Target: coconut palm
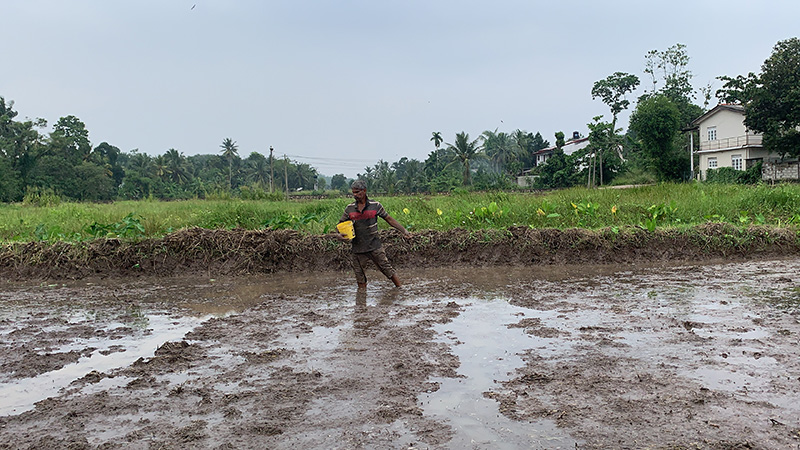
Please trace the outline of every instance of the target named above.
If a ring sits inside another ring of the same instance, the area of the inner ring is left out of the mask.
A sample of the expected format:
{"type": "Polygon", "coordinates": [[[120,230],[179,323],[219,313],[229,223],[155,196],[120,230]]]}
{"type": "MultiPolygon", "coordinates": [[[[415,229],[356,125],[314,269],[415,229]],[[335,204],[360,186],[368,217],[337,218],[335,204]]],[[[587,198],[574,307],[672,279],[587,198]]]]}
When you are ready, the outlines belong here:
{"type": "Polygon", "coordinates": [[[163,180],[168,178],[171,173],[168,163],[167,158],[163,155],[158,155],[153,160],[153,166],[155,173],[157,177],[163,180]]]}
{"type": "Polygon", "coordinates": [[[141,153],[134,151],[131,156],[128,162],[126,169],[132,171],[138,172],[139,175],[145,177],[149,175],[152,167],[152,159],[149,155],[141,153]]]}
{"type": "Polygon", "coordinates": [[[309,189],[313,188],[314,184],[314,179],[318,176],[315,169],[308,164],[304,163],[297,163],[295,166],[295,171],[294,175],[297,183],[297,187],[305,189],[309,189]]]}
{"type": "Polygon", "coordinates": [[[269,185],[268,181],[270,178],[270,168],[268,159],[260,153],[252,152],[246,161],[246,167],[247,171],[246,178],[249,182],[255,183],[263,187],[269,185]]]}
{"type": "Polygon", "coordinates": [[[519,153],[512,141],[511,136],[504,132],[488,131],[483,132],[480,138],[483,142],[483,148],[486,155],[494,164],[498,171],[508,171],[509,166],[513,165],[516,166],[515,162],[519,159],[519,153]]]}
{"type": "Polygon", "coordinates": [[[397,185],[403,192],[410,193],[419,191],[425,181],[424,168],[424,164],[418,160],[413,159],[403,161],[402,165],[397,165],[395,168],[395,172],[398,178],[397,185]]]}
{"type": "Polygon", "coordinates": [[[168,168],[170,172],[170,178],[176,183],[180,185],[184,184],[190,179],[190,175],[185,156],[181,153],[174,149],[169,149],[164,156],[166,160],[168,168]]]}
{"type": "Polygon", "coordinates": [[[458,162],[463,166],[463,186],[471,185],[471,172],[470,165],[472,161],[480,160],[485,158],[479,143],[480,139],[470,140],[468,133],[462,132],[456,134],[456,139],[454,144],[448,144],[447,150],[453,160],[450,164],[458,162]]]}
{"type": "Polygon", "coordinates": [[[441,132],[435,131],[437,132],[432,132],[432,136],[430,140],[433,141],[436,149],[439,149],[440,145],[443,141],[443,139],[441,135],[441,132]]]}
{"type": "Polygon", "coordinates": [[[229,175],[228,179],[229,189],[232,189],[232,163],[234,158],[238,157],[238,147],[235,141],[229,138],[225,138],[220,146],[222,148],[221,153],[224,158],[228,159],[229,167],[229,175]]]}

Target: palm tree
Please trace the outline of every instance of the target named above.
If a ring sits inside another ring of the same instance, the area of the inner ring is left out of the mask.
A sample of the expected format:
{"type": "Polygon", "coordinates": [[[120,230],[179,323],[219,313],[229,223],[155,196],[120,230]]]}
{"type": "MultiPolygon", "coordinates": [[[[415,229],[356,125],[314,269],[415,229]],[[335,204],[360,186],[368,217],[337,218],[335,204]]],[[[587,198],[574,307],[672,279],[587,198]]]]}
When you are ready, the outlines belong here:
{"type": "Polygon", "coordinates": [[[169,149],[164,156],[166,160],[168,168],[170,172],[170,178],[179,185],[186,183],[190,178],[185,156],[174,149],[169,149]]]}
{"type": "Polygon", "coordinates": [[[462,132],[456,134],[455,144],[448,144],[447,150],[453,160],[450,164],[457,162],[461,163],[463,167],[463,186],[471,185],[470,165],[471,161],[479,160],[484,158],[481,147],[478,139],[470,141],[468,133],[462,132]]]}
{"type": "Polygon", "coordinates": [[[155,175],[162,180],[166,178],[171,174],[171,170],[169,168],[167,159],[164,155],[160,155],[153,159],[153,166],[155,171],[155,175]]]}
{"type": "Polygon", "coordinates": [[[376,191],[389,194],[394,193],[394,189],[396,184],[396,180],[395,171],[389,166],[388,162],[381,159],[374,167],[374,183],[373,187],[376,191]]]}
{"type": "Polygon", "coordinates": [[[403,166],[402,177],[396,182],[403,192],[408,193],[416,192],[420,189],[425,179],[423,170],[424,168],[424,164],[418,160],[412,159],[405,162],[403,166]]]}
{"type": "Polygon", "coordinates": [[[250,182],[252,182],[262,187],[267,186],[267,182],[270,178],[270,169],[269,162],[265,156],[257,152],[252,152],[246,161],[247,174],[246,179],[250,182]]]}
{"type": "Polygon", "coordinates": [[[133,152],[128,162],[126,169],[138,172],[139,176],[146,177],[150,175],[150,170],[152,167],[152,159],[149,155],[137,152],[133,152]]]}
{"type": "Polygon", "coordinates": [[[523,166],[530,158],[530,147],[532,143],[532,138],[531,134],[521,129],[517,129],[512,133],[511,138],[514,144],[517,148],[520,160],[523,162],[523,166]]]}
{"type": "Polygon", "coordinates": [[[221,153],[224,158],[228,159],[229,165],[229,175],[228,179],[229,183],[229,189],[232,189],[232,163],[234,158],[238,156],[238,147],[235,141],[229,138],[225,138],[220,146],[222,148],[221,153]]]}
{"type": "Polygon", "coordinates": [[[443,139],[441,135],[441,132],[435,131],[437,132],[432,132],[432,138],[429,140],[433,141],[436,149],[439,149],[440,145],[443,141],[443,139]]]}
{"type": "Polygon", "coordinates": [[[499,171],[507,171],[510,165],[516,166],[515,162],[519,159],[519,154],[512,142],[511,138],[507,133],[487,130],[482,133],[481,138],[483,141],[483,147],[486,155],[495,165],[499,171]]]}
{"type": "Polygon", "coordinates": [[[313,180],[317,175],[316,170],[308,164],[304,163],[297,163],[295,166],[295,175],[297,183],[297,187],[306,189],[313,186],[313,180]]]}

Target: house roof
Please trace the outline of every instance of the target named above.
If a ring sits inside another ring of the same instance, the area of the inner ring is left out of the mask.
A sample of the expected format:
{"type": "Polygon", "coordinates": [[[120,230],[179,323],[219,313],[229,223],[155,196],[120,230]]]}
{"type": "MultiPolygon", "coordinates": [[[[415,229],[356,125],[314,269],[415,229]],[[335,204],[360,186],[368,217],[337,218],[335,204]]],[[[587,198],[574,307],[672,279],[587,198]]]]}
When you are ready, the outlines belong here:
{"type": "Polygon", "coordinates": [[[744,114],[744,106],[739,104],[719,104],[694,120],[689,124],[694,126],[698,125],[707,119],[711,116],[721,111],[726,110],[744,114]]]}
{"type": "MultiPolygon", "coordinates": [[[[569,145],[575,145],[589,140],[588,136],[583,138],[575,139],[565,142],[564,147],[568,146],[569,145]]],[[[533,154],[540,154],[554,151],[557,147],[556,146],[553,146],[546,148],[537,151],[533,154]]]]}

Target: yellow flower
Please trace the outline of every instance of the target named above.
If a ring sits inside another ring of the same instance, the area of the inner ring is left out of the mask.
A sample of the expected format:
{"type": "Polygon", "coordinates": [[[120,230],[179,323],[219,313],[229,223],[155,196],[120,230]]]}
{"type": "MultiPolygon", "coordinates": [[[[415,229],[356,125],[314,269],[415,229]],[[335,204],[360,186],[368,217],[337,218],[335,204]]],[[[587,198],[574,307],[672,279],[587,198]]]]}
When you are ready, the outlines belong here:
{"type": "Polygon", "coordinates": [[[540,216],[544,216],[546,214],[540,207],[537,211],[537,214],[540,216]]]}
{"type": "Polygon", "coordinates": [[[404,214],[409,214],[410,212],[411,211],[407,208],[403,208],[403,210],[402,210],[404,214]]]}
{"type": "Polygon", "coordinates": [[[437,208],[437,214],[441,216],[443,214],[442,210],[437,208]]]}
{"type": "Polygon", "coordinates": [[[572,207],[575,209],[577,209],[577,205],[575,203],[571,203],[572,207]]]}
{"type": "Polygon", "coordinates": [[[613,206],[612,206],[611,210],[612,214],[616,214],[618,210],[616,205],[615,205],[613,206]]]}

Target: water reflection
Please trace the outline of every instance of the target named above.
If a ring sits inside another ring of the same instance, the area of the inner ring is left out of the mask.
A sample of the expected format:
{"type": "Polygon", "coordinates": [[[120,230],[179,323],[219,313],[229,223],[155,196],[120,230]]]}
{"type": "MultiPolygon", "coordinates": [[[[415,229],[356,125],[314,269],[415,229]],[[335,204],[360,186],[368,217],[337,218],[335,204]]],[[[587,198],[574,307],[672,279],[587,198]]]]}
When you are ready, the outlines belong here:
{"type": "Polygon", "coordinates": [[[434,378],[440,387],[436,392],[421,395],[419,399],[423,406],[425,415],[437,416],[447,420],[454,429],[455,434],[449,444],[452,448],[488,448],[505,449],[528,448],[566,448],[577,447],[577,442],[548,419],[529,423],[514,421],[499,413],[498,403],[492,399],[484,397],[483,393],[503,389],[500,382],[508,380],[515,369],[524,365],[519,353],[533,346],[538,339],[525,333],[522,329],[507,326],[519,321],[521,317],[534,317],[538,311],[513,306],[501,299],[489,301],[471,299],[464,304],[464,310],[451,322],[434,326],[441,339],[451,345],[451,351],[459,358],[460,364],[458,371],[462,378],[434,378]]]}

